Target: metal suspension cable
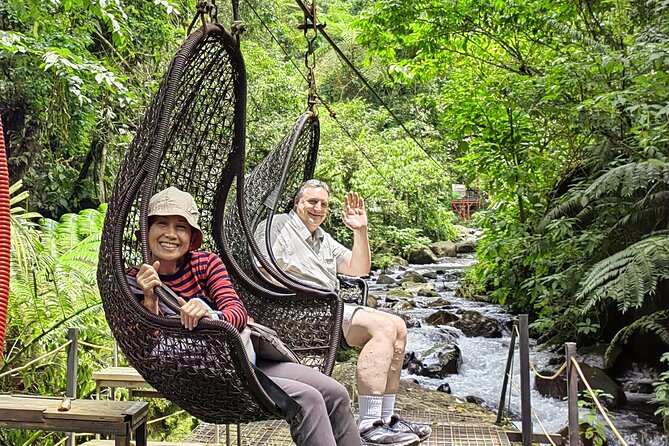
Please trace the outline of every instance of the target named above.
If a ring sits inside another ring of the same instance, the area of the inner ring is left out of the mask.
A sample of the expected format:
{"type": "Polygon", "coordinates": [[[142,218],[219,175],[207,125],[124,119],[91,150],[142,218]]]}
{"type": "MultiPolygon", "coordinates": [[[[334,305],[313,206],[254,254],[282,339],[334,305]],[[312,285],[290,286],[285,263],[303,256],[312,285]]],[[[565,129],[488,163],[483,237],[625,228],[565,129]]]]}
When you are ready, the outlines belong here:
{"type": "MultiPolygon", "coordinates": [[[[335,113],[327,102],[322,98],[318,92],[314,90],[316,96],[321,103],[328,111],[331,117],[352,142],[371,166],[389,187],[398,193],[400,189],[385,177],[379,170],[376,165],[357,142],[348,129],[337,117],[335,113]]],[[[307,77],[301,70],[299,65],[294,60],[258,13],[249,0],[245,0],[247,4],[265,29],[270,35],[274,41],[305,81],[309,84],[309,80],[307,77]]]]}
{"type": "MultiPolygon", "coordinates": [[[[418,146],[429,159],[437,166],[443,170],[443,167],[425,148],[409,130],[370,84],[366,79],[347,57],[334,41],[330,37],[322,27],[319,27],[318,31],[322,34],[325,39],[335,51],[338,55],[362,82],[365,86],[383,106],[390,114],[393,118],[407,134],[418,146]]],[[[305,15],[311,15],[309,10],[302,0],[295,0],[303,11],[305,15]]]]}

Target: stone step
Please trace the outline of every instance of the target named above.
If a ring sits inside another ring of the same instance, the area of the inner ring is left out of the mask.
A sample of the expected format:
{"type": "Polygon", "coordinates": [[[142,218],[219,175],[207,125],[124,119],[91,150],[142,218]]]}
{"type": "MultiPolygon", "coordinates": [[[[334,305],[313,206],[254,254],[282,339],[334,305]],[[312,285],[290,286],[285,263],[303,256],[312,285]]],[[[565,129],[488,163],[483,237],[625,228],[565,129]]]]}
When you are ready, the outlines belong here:
{"type": "MultiPolygon", "coordinates": [[[[204,443],[182,442],[160,442],[148,441],[146,446],[208,446],[213,444],[211,443],[204,443]]],[[[81,446],[114,446],[115,442],[114,440],[91,440],[80,445],[81,446]]],[[[131,446],[135,446],[135,441],[131,441],[130,444],[131,446]]]]}

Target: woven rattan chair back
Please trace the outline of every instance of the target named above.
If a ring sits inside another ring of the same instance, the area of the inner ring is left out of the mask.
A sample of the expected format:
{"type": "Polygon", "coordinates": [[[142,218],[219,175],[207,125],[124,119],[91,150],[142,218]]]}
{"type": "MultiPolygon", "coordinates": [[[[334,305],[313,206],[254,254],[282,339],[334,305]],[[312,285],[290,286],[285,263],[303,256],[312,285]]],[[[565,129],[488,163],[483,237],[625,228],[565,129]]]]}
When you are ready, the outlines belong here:
{"type": "MultiPolygon", "coordinates": [[[[235,198],[229,194],[242,175],[244,154],[246,83],[244,62],[236,39],[218,24],[210,24],[190,35],[175,56],[163,81],[137,132],[119,172],[106,217],[98,273],[98,281],[108,322],[121,350],[146,381],[167,398],[196,417],[208,422],[221,424],[253,421],[277,417],[276,407],[260,385],[243,347],[238,331],[225,321],[202,320],[194,331],[186,331],[177,318],[151,314],[143,308],[129,289],[125,273],[128,267],[139,265],[148,258],[147,237],[147,205],[152,194],[170,185],[192,193],[201,211],[200,223],[204,237],[203,249],[221,252],[217,248],[225,246],[222,225],[227,208],[235,198]]],[[[260,290],[246,288],[244,283],[238,282],[234,285],[243,296],[260,290]]],[[[227,264],[231,276],[238,277],[231,264],[227,264]]],[[[166,294],[158,290],[162,300],[166,294]]]]}
{"type": "MultiPolygon", "coordinates": [[[[259,251],[253,238],[253,233],[259,222],[267,218],[275,212],[284,212],[290,209],[293,193],[299,184],[313,175],[319,140],[319,124],[317,116],[312,112],[306,112],[298,118],[295,124],[278,145],[252,170],[243,183],[244,192],[226,214],[224,255],[227,263],[236,265],[235,271],[243,271],[243,276],[237,277],[238,281],[270,290],[272,294],[250,293],[241,295],[253,317],[276,330],[284,341],[299,355],[303,363],[313,366],[328,374],[332,371],[341,332],[341,319],[343,307],[335,293],[327,290],[317,290],[305,285],[279,281],[280,286],[266,278],[259,272],[256,257],[252,254],[259,251]],[[239,212],[241,202],[244,211],[241,219],[239,212]]],[[[265,259],[260,260],[269,268],[273,268],[265,259]]]]}

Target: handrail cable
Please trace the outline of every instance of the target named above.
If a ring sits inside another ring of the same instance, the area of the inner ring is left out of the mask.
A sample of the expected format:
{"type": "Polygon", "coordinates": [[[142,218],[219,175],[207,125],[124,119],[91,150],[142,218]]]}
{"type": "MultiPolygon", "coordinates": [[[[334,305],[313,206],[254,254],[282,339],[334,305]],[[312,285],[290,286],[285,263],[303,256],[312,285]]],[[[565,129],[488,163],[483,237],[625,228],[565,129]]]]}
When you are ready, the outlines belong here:
{"type": "MultiPolygon", "coordinates": [[[[318,30],[338,55],[362,82],[390,114],[400,126],[407,134],[418,146],[433,163],[441,169],[443,169],[443,165],[436,160],[433,156],[429,154],[425,148],[408,129],[387,104],[369,83],[366,79],[347,57],[334,41],[330,37],[322,27],[319,27],[318,30]]],[[[309,10],[302,0],[295,0],[303,11],[305,15],[311,15],[309,10]]]]}
{"type": "Polygon", "coordinates": [[[148,421],[146,425],[150,425],[157,422],[165,420],[165,419],[185,413],[185,410],[180,410],[178,411],[173,413],[153,420],[148,421]]]}
{"type": "MultiPolygon", "coordinates": [[[[329,105],[315,89],[315,95],[321,103],[328,111],[332,119],[338,124],[341,129],[352,142],[371,166],[379,175],[391,189],[397,192],[402,190],[396,186],[381,173],[376,165],[365,152],[352,135],[346,126],[338,119],[336,114],[329,105]]],[[[259,21],[294,67],[307,83],[309,82],[306,75],[301,70],[299,66],[294,60],[264,21],[249,0],[245,0],[247,4],[259,21]]]]}
{"type": "Polygon", "coordinates": [[[24,370],[33,364],[51,355],[52,355],[68,346],[72,343],[72,340],[68,340],[68,341],[51,351],[46,353],[43,355],[27,363],[22,366],[12,369],[0,374],[0,379],[10,374],[20,371],[24,370]]]}
{"type": "MultiPolygon", "coordinates": [[[[550,435],[547,431],[547,430],[543,424],[534,406],[530,406],[531,411],[535,418],[539,424],[541,429],[546,437],[548,439],[552,446],[557,446],[555,442],[552,439],[550,435]]],[[[514,388],[515,386],[520,394],[521,391],[516,382],[512,379],[511,378],[511,383],[514,388]]],[[[521,414],[522,417],[525,414],[521,414]]]]}
{"type": "MultiPolygon", "coordinates": [[[[536,368],[536,367],[530,359],[529,364],[531,369],[535,374],[537,376],[543,379],[548,380],[554,380],[566,369],[567,365],[567,360],[561,366],[554,374],[550,376],[542,375],[536,368]]],[[[517,326],[514,325],[514,329],[516,332],[517,336],[520,336],[518,330],[517,326]]]]}
{"type": "Polygon", "coordinates": [[[78,343],[83,346],[90,347],[88,348],[100,349],[109,351],[113,351],[114,349],[111,347],[97,345],[89,343],[85,341],[79,340],[78,343]]]}
{"type": "Polygon", "coordinates": [[[623,446],[628,446],[627,442],[625,441],[620,433],[613,424],[606,412],[599,401],[599,399],[595,393],[586,379],[576,359],[572,357],[571,360],[592,398],[603,417],[617,438],[623,446]]]}

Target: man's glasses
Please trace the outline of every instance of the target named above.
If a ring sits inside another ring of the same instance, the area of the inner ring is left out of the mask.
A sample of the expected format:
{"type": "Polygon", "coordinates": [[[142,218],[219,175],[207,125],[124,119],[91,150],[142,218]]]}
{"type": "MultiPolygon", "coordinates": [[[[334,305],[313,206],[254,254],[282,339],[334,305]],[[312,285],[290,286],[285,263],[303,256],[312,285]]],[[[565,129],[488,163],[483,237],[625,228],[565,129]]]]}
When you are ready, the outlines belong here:
{"type": "Polygon", "coordinates": [[[320,203],[321,208],[327,210],[329,207],[329,202],[320,200],[312,199],[310,200],[303,200],[311,207],[315,207],[320,203]]]}

